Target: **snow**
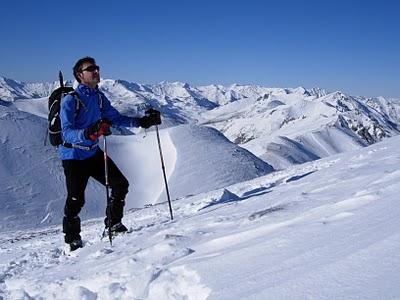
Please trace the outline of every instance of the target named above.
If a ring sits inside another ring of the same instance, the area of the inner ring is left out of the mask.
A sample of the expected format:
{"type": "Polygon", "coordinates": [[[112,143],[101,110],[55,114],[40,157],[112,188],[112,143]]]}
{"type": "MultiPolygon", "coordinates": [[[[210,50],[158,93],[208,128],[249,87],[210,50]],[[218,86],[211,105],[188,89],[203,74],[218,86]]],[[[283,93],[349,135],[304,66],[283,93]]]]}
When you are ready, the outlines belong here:
{"type": "Polygon", "coordinates": [[[400,260],[399,208],[397,195],[400,191],[400,157],[396,151],[400,145],[400,137],[395,137],[368,147],[308,163],[208,192],[186,197],[173,201],[175,219],[170,221],[166,202],[127,212],[123,222],[133,229],[132,233],[116,237],[111,248],[107,240],[101,241],[102,219],[92,219],[83,223],[83,236],[85,247],[77,251],[74,256],[63,256],[60,226],[54,226],[41,230],[2,233],[0,251],[2,276],[0,280],[3,296],[9,299],[67,299],[324,299],[392,299],[400,296],[398,267],[400,260]]]}
{"type": "Polygon", "coordinates": [[[17,100],[13,103],[14,107],[21,111],[22,111],[38,116],[42,118],[47,119],[48,115],[48,96],[43,98],[29,99],[17,100]]]}
{"type": "Polygon", "coordinates": [[[155,130],[132,129],[120,136],[117,130],[107,139],[109,154],[131,182],[123,222],[133,232],[114,238],[112,247],[107,238],[101,239],[105,206],[105,188],[91,181],[86,192],[86,204],[81,214],[84,248],[63,256],[62,212],[65,196],[64,180],[61,166],[54,147],[43,145],[47,115],[46,91],[56,84],[27,84],[0,78],[2,100],[0,104],[0,199],[3,208],[0,213],[0,299],[400,299],[398,266],[400,262],[400,207],[398,203],[400,172],[399,137],[399,105],[383,98],[351,97],[340,92],[328,93],[318,88],[310,90],[304,88],[286,89],[243,85],[195,87],[179,82],[150,85],[136,84],[118,80],[102,80],[102,88],[119,110],[129,114],[140,114],[149,103],[163,112],[163,124],[160,129],[160,138],[175,219],[170,218],[155,130]]]}
{"type": "MultiPolygon", "coordinates": [[[[160,131],[160,140],[165,166],[170,188],[173,192],[173,198],[179,198],[191,194],[195,194],[219,188],[234,183],[264,175],[274,170],[270,166],[247,151],[233,144],[215,130],[210,128],[204,128],[193,125],[184,125],[160,131]]],[[[132,184],[131,191],[126,198],[127,208],[142,207],[147,204],[154,204],[166,199],[164,182],[157,139],[154,130],[144,135],[140,134],[132,136],[112,136],[108,139],[110,144],[109,155],[117,164],[128,179],[132,184]]]]}
{"type": "MultiPolygon", "coordinates": [[[[138,207],[143,207],[147,204],[155,204],[160,195],[164,189],[164,184],[159,151],[155,132],[151,132],[144,136],[139,135],[129,136],[111,136],[108,138],[109,144],[108,148],[109,156],[113,159],[130,182],[130,192],[126,199],[126,209],[138,207]]],[[[167,131],[160,136],[163,156],[165,162],[166,174],[169,177],[174,170],[176,159],[176,150],[167,131]]]]}
{"type": "Polygon", "coordinates": [[[303,88],[289,90],[272,89],[266,94],[257,98],[253,97],[242,99],[203,113],[201,117],[202,123],[216,128],[233,141],[269,163],[276,169],[283,169],[290,165],[301,163],[314,159],[362,147],[380,140],[385,137],[397,135],[399,131],[396,124],[399,124],[399,107],[383,98],[373,99],[365,99],[348,96],[340,92],[326,94],[313,91],[307,91],[303,88]],[[286,150],[274,152],[271,158],[271,149],[286,150]],[[298,157],[302,159],[288,159],[288,157],[298,157]]]}

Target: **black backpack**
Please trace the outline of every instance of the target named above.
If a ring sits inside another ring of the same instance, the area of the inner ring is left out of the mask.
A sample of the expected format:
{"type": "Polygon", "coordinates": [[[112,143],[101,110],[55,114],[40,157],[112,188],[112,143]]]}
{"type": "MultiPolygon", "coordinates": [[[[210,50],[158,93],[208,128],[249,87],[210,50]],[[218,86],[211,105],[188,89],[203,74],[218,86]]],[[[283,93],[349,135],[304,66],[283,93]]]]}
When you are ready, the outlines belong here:
{"type": "MultiPolygon", "coordinates": [[[[77,97],[76,93],[73,93],[74,90],[73,87],[67,87],[61,86],[52,92],[49,98],[48,103],[48,107],[49,111],[48,116],[48,133],[50,144],[54,146],[58,146],[63,143],[61,132],[61,123],[59,114],[61,105],[61,100],[66,94],[71,93],[75,94],[74,98],[77,97]]],[[[79,103],[79,101],[76,102],[79,103]]]]}
{"type": "MultiPolygon", "coordinates": [[[[60,86],[52,92],[48,100],[48,111],[49,109],[48,118],[48,135],[50,144],[57,147],[62,144],[69,148],[74,146],[68,143],[63,143],[61,132],[61,122],[59,114],[60,114],[61,102],[62,98],[67,94],[72,95],[75,100],[76,108],[75,117],[78,115],[81,105],[84,106],[80,99],[78,95],[74,90],[73,87],[65,86],[64,85],[62,72],[60,70],[59,76],[60,82],[60,86]]],[[[100,109],[104,108],[103,107],[103,99],[101,94],[99,94],[100,109]]]]}

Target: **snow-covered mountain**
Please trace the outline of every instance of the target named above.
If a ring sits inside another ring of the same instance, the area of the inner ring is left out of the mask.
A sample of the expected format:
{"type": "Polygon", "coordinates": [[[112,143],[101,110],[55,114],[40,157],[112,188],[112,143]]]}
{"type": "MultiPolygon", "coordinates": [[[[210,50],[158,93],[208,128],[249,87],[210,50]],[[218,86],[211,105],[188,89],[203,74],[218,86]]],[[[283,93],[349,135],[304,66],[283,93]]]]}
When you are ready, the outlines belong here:
{"type": "Polygon", "coordinates": [[[49,95],[53,89],[57,86],[58,82],[31,83],[27,83],[18,81],[0,76],[0,100],[5,101],[12,101],[20,99],[25,99],[45,97],[49,95]]]}
{"type": "MultiPolygon", "coordinates": [[[[224,134],[231,141],[242,146],[277,169],[283,169],[291,165],[302,163],[368,145],[399,133],[400,115],[400,102],[386,99],[382,97],[374,98],[347,95],[341,92],[328,93],[324,90],[317,88],[312,89],[298,88],[270,88],[252,85],[234,85],[228,86],[214,85],[193,87],[186,83],[174,82],[162,82],[154,85],[133,83],[121,80],[104,79],[100,84],[101,89],[121,112],[133,115],[143,111],[147,107],[152,106],[162,111],[164,121],[163,128],[186,123],[194,123],[214,127],[224,134]]],[[[11,101],[21,110],[29,111],[26,107],[29,100],[37,103],[35,114],[44,116],[46,112],[46,99],[26,100],[20,99],[44,97],[57,83],[43,83],[27,84],[1,78],[0,100],[11,101]],[[37,107],[42,107],[39,113],[37,107]]]]}
{"type": "Polygon", "coordinates": [[[296,89],[274,89],[258,98],[251,97],[224,105],[202,114],[203,124],[211,125],[225,134],[229,139],[247,149],[269,163],[277,169],[283,169],[293,164],[301,163],[375,143],[385,137],[397,135],[400,131],[400,106],[383,98],[367,98],[349,96],[339,92],[326,94],[325,92],[317,90],[308,91],[302,88],[296,89]]]}

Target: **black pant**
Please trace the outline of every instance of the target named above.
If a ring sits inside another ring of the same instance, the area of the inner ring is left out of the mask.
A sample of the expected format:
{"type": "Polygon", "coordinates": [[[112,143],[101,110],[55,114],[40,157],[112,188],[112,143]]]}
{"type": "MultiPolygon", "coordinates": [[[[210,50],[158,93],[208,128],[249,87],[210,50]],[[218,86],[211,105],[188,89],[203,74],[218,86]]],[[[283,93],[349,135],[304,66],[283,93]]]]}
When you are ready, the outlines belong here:
{"type": "MultiPolygon", "coordinates": [[[[63,160],[62,163],[66,180],[67,193],[68,193],[64,209],[63,228],[65,235],[65,242],[70,244],[73,240],[80,239],[80,222],[79,213],[85,202],[85,191],[89,178],[92,177],[103,185],[105,185],[105,176],[104,155],[103,151],[99,149],[94,156],[84,160],[63,160]]],[[[111,224],[113,225],[121,222],[123,215],[123,208],[125,204],[125,197],[128,192],[129,185],[128,181],[112,160],[108,157],[107,161],[108,165],[108,179],[111,190],[110,202],[111,224]]],[[[107,216],[104,223],[108,224],[107,216]]]]}

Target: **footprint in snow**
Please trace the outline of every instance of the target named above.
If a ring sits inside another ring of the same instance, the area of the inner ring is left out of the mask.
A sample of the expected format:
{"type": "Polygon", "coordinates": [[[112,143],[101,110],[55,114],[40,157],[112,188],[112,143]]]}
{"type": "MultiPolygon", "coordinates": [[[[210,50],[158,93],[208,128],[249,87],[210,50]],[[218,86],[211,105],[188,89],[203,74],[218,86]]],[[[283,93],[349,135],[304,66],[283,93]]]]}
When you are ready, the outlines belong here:
{"type": "Polygon", "coordinates": [[[270,207],[264,210],[258,211],[252,214],[247,218],[251,221],[252,221],[256,219],[260,218],[268,214],[270,214],[274,212],[279,211],[284,209],[284,206],[279,205],[277,206],[270,207]]]}

